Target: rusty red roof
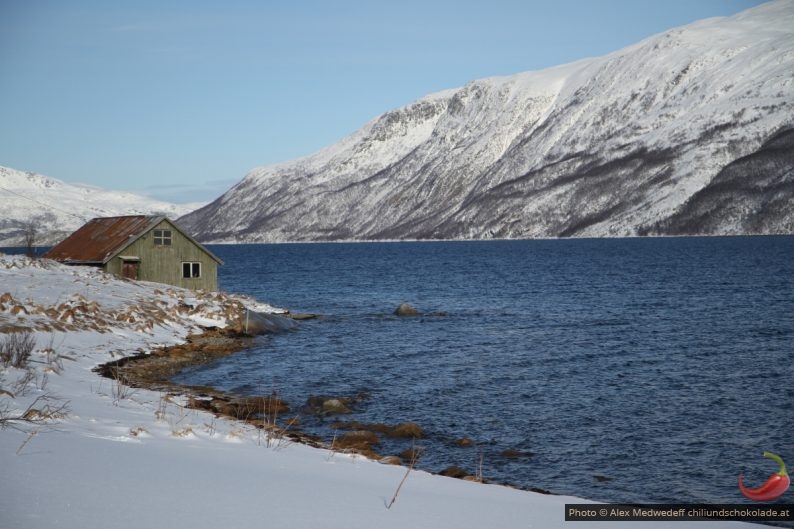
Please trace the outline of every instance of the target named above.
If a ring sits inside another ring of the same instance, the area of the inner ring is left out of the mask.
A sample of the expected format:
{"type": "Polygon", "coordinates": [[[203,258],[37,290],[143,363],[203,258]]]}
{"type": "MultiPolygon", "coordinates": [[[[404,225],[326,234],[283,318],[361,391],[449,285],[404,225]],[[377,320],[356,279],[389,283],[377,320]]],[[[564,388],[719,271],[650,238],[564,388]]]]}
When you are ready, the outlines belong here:
{"type": "Polygon", "coordinates": [[[165,218],[161,216],[128,216],[95,218],[91,220],[49,251],[44,257],[68,263],[103,264],[121,250],[165,218]]]}

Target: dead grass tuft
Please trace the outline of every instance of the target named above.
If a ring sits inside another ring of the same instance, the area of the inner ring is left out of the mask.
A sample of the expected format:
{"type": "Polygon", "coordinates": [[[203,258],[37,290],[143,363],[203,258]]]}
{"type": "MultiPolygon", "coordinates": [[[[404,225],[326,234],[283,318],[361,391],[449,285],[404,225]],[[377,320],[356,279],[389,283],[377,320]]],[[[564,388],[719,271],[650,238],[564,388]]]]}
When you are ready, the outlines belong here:
{"type": "Polygon", "coordinates": [[[25,368],[27,367],[31,354],[36,344],[35,336],[29,331],[23,331],[19,332],[13,332],[5,335],[0,345],[0,362],[4,367],[25,368]]]}

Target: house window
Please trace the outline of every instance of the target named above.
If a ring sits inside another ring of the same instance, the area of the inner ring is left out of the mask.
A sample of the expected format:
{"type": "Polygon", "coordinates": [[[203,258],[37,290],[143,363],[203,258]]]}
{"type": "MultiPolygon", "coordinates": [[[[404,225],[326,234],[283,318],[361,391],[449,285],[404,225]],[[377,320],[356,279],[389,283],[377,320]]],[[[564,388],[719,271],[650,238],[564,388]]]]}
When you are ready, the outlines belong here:
{"type": "Polygon", "coordinates": [[[201,278],[201,262],[182,262],[182,278],[201,278]]]}
{"type": "Polygon", "coordinates": [[[171,246],[172,242],[172,230],[154,230],[153,233],[154,242],[155,246],[171,246]]]}

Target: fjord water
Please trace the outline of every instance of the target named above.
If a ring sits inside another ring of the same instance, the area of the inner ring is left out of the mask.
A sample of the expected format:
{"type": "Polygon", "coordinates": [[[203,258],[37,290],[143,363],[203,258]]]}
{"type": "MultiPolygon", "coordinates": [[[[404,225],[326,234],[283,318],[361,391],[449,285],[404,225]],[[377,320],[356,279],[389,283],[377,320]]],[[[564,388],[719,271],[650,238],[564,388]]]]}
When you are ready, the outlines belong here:
{"type": "MultiPolygon", "coordinates": [[[[794,237],[728,237],[524,241],[247,245],[219,245],[210,247],[227,263],[220,270],[221,289],[249,294],[277,306],[324,315],[321,319],[301,323],[297,331],[259,338],[254,348],[182,374],[177,381],[246,394],[280,393],[297,411],[310,395],[365,396],[343,420],[394,424],[413,420],[427,431],[418,467],[433,471],[456,465],[493,480],[599,500],[629,502],[742,502],[736,481],[741,471],[747,486],[757,486],[778,468],[761,453],[772,451],[794,461],[794,237]],[[409,302],[425,314],[442,310],[447,316],[395,317],[391,313],[400,302],[409,302]],[[458,448],[456,441],[464,436],[476,441],[473,448],[458,448]]],[[[304,417],[301,428],[331,441],[334,418],[304,417]]],[[[387,442],[377,450],[386,455],[406,446],[387,442]]]]}

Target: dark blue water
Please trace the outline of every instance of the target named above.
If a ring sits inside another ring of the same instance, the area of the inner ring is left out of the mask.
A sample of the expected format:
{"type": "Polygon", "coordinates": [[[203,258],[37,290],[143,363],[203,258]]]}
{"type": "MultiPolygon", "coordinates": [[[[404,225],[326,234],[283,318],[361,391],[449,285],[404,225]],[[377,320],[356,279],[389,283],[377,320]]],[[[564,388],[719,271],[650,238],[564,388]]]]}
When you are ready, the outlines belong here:
{"type": "MultiPolygon", "coordinates": [[[[257,347],[182,375],[181,381],[242,393],[279,393],[297,409],[311,395],[368,396],[346,420],[393,423],[416,421],[428,432],[419,466],[435,472],[454,464],[475,473],[482,453],[483,474],[492,480],[606,501],[637,502],[742,502],[736,482],[741,471],[748,486],[757,486],[778,468],[761,453],[772,451],[794,464],[794,237],[757,237],[473,242],[254,245],[212,246],[225,262],[219,277],[223,290],[248,293],[277,306],[325,315],[325,319],[303,322],[295,332],[260,338],[257,347]],[[398,318],[390,314],[404,300],[424,312],[446,311],[447,317],[398,318]],[[454,441],[466,435],[478,446],[460,449],[454,441]],[[521,452],[521,457],[505,457],[506,448],[521,452]]],[[[304,417],[302,429],[332,438],[331,422],[304,417]]],[[[385,443],[379,453],[396,453],[402,447],[385,443]]]]}

